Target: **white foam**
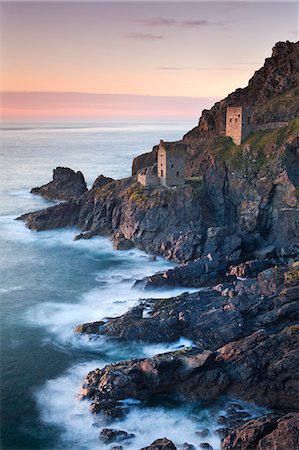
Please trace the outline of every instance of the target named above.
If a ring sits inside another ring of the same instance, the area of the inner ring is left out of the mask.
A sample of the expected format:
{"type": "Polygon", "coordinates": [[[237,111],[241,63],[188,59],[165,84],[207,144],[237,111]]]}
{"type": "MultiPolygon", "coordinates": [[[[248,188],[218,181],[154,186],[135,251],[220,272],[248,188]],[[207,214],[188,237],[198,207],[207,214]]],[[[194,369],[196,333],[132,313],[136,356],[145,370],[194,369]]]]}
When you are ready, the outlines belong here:
{"type": "MultiPolygon", "coordinates": [[[[76,397],[83,379],[90,370],[106,364],[101,361],[92,361],[92,362],[76,365],[71,368],[63,375],[57,379],[48,381],[45,385],[36,395],[37,402],[42,419],[46,424],[57,425],[61,428],[61,443],[57,443],[57,448],[74,448],[82,450],[92,450],[96,448],[107,448],[99,439],[100,430],[106,426],[99,416],[93,416],[89,411],[89,401],[79,401],[76,397]]],[[[176,444],[187,442],[197,444],[201,442],[210,442],[215,450],[220,449],[220,440],[212,431],[218,427],[216,422],[217,414],[212,414],[207,410],[203,410],[196,414],[192,412],[191,406],[179,406],[174,409],[167,407],[141,407],[135,400],[129,399],[125,402],[132,408],[124,420],[115,422],[111,427],[134,433],[136,437],[131,441],[125,441],[125,448],[135,450],[149,444],[156,439],[166,436],[176,444]],[[206,438],[200,438],[194,433],[204,427],[211,429],[211,434],[206,438]]]]}
{"type": "MultiPolygon", "coordinates": [[[[125,448],[129,450],[137,450],[149,444],[159,438],[166,437],[172,440],[177,446],[186,442],[197,446],[202,442],[208,442],[216,450],[220,450],[220,439],[215,433],[216,429],[222,427],[217,422],[218,417],[225,414],[225,406],[234,399],[222,399],[217,403],[204,408],[200,403],[187,404],[177,403],[171,404],[167,399],[163,406],[155,406],[151,407],[142,405],[134,399],[126,399],[124,403],[131,408],[123,420],[114,422],[108,425],[104,423],[102,417],[92,415],[89,411],[89,400],[79,401],[76,395],[79,391],[82,381],[89,371],[98,367],[102,368],[107,362],[100,360],[96,360],[86,363],[76,364],[59,377],[49,381],[36,393],[36,397],[42,420],[47,424],[59,426],[61,430],[61,442],[57,442],[54,450],[61,448],[84,450],[104,449],[108,447],[99,440],[100,430],[104,427],[109,427],[127,431],[135,434],[135,438],[124,443],[125,448]],[[198,436],[196,432],[207,427],[210,431],[208,436],[203,438],[198,436]]],[[[254,417],[268,412],[263,408],[259,408],[244,402],[237,402],[254,417]]]]}

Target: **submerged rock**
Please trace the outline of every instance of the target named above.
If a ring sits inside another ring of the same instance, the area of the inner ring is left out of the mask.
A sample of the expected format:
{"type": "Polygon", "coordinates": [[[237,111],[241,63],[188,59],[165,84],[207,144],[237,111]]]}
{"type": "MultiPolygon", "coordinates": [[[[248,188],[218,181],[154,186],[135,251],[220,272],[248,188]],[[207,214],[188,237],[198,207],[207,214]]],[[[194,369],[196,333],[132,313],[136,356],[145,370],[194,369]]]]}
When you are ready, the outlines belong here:
{"type": "Polygon", "coordinates": [[[134,438],[136,436],[132,433],[128,433],[125,431],[107,428],[104,428],[100,433],[100,439],[106,443],[116,442],[120,442],[126,440],[134,438]]]}

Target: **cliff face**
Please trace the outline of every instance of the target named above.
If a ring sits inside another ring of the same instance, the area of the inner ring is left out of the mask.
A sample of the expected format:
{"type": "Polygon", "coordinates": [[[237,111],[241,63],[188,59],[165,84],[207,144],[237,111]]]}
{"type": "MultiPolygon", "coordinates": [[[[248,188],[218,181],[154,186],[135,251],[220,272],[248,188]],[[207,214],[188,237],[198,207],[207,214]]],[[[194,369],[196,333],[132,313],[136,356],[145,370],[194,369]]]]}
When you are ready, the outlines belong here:
{"type": "MultiPolygon", "coordinates": [[[[286,121],[293,119],[299,116],[299,102],[298,98],[299,74],[299,42],[294,43],[288,42],[278,42],[273,48],[271,57],[266,59],[263,67],[257,71],[249,81],[248,86],[242,89],[238,89],[219,102],[218,102],[209,110],[203,110],[202,114],[199,120],[199,125],[185,135],[182,140],[192,147],[201,143],[205,148],[210,140],[211,136],[220,135],[224,133],[225,127],[225,111],[228,106],[241,105],[253,107],[253,121],[256,125],[264,123],[286,121]]],[[[147,154],[141,155],[134,159],[132,169],[133,175],[143,167],[152,165],[156,157],[156,145],[152,152],[147,154]]],[[[188,159],[194,159],[191,151],[188,159]]]]}
{"type": "MultiPolygon", "coordinates": [[[[253,123],[258,124],[263,118],[263,122],[272,122],[273,118],[271,110],[261,116],[260,111],[267,102],[272,98],[283,95],[286,92],[298,86],[299,82],[299,60],[298,56],[299,50],[299,42],[294,43],[288,42],[279,42],[274,46],[271,57],[266,59],[263,67],[257,71],[249,81],[248,86],[243,89],[238,89],[223,100],[215,104],[211,110],[204,110],[200,119],[197,127],[186,135],[186,137],[191,137],[199,132],[210,132],[220,134],[225,130],[225,111],[227,106],[241,105],[246,106],[251,106],[253,109],[253,123]]],[[[276,121],[282,120],[286,119],[286,116],[282,113],[280,117],[276,117],[276,121]]],[[[294,118],[298,113],[298,101],[294,111],[294,118]]],[[[291,118],[288,110],[287,114],[287,120],[291,118]]]]}
{"type": "MultiPolygon", "coordinates": [[[[261,255],[266,251],[277,255],[296,256],[299,252],[299,205],[298,201],[299,173],[299,114],[299,43],[276,43],[271,58],[266,59],[264,66],[254,74],[246,88],[237,90],[208,111],[204,111],[198,126],[183,137],[182,141],[187,147],[186,173],[188,180],[184,187],[169,189],[160,188],[148,190],[138,185],[135,177],[123,180],[95,183],[91,190],[65,204],[23,216],[29,227],[39,230],[52,227],[77,225],[84,232],[78,237],[90,237],[95,234],[104,234],[112,237],[120,249],[132,246],[184,262],[212,253],[235,258],[237,253],[243,257],[261,255]],[[267,124],[266,129],[257,130],[246,138],[244,144],[237,146],[223,135],[225,108],[232,104],[253,105],[255,123],[262,121],[267,124]]],[[[152,165],[156,158],[157,149],[155,146],[153,152],[136,158],[133,163],[133,173],[142,167],[152,165]]]]}

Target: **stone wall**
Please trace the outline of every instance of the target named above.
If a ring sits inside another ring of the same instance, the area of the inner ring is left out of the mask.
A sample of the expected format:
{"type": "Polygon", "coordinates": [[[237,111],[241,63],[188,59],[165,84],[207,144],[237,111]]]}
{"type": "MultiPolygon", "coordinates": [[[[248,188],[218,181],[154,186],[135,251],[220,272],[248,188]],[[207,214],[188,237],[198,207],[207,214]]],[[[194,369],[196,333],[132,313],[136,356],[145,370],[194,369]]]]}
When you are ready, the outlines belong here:
{"type": "Polygon", "coordinates": [[[252,129],[252,115],[251,108],[239,106],[232,107],[228,107],[226,111],[226,136],[231,137],[233,141],[236,145],[240,145],[244,139],[248,136],[252,129]]]}
{"type": "Polygon", "coordinates": [[[181,144],[171,143],[164,143],[163,140],[160,144],[157,158],[158,176],[161,182],[165,186],[171,186],[184,185],[185,181],[185,156],[186,150],[185,146],[181,144]]]}
{"type": "Polygon", "coordinates": [[[143,173],[139,173],[137,176],[137,181],[142,185],[146,187],[151,187],[158,186],[159,184],[159,180],[157,176],[152,174],[143,173]]]}

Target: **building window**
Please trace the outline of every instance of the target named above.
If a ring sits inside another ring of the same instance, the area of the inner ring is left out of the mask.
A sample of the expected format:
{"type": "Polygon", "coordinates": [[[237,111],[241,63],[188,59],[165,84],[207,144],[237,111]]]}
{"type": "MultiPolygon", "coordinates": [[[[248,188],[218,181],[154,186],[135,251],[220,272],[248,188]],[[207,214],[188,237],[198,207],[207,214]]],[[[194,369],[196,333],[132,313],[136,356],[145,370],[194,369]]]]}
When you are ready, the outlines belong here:
{"type": "Polygon", "coordinates": [[[248,116],[247,120],[247,124],[250,124],[250,116],[248,116]]]}
{"type": "Polygon", "coordinates": [[[161,164],[161,168],[163,166],[162,162],[161,164]]]}
{"type": "Polygon", "coordinates": [[[232,122],[232,118],[230,116],[229,121],[231,124],[232,122]]]}
{"type": "Polygon", "coordinates": [[[236,116],[235,121],[236,122],[238,122],[238,118],[236,116]]]}
{"type": "Polygon", "coordinates": [[[161,177],[163,177],[163,170],[161,170],[161,177]]]}
{"type": "Polygon", "coordinates": [[[242,117],[240,116],[242,115],[238,114],[238,118],[242,117]]]}
{"type": "Polygon", "coordinates": [[[174,168],[174,164],[172,164],[171,167],[174,168]]]}
{"type": "Polygon", "coordinates": [[[179,176],[179,172],[177,170],[176,175],[178,178],[179,176]]]}

